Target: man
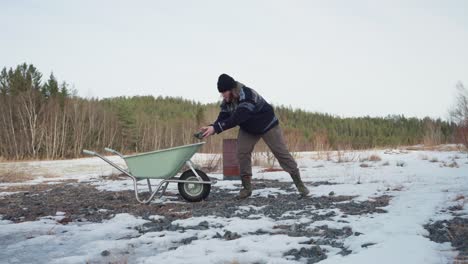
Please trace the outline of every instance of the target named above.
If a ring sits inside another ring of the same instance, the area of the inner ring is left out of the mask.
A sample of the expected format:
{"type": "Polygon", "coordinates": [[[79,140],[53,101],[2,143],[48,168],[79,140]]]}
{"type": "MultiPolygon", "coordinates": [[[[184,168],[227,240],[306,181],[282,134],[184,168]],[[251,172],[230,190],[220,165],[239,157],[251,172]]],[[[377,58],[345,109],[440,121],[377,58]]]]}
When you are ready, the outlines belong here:
{"type": "Polygon", "coordinates": [[[302,196],[307,196],[310,192],[304,185],[301,179],[299,170],[296,162],[288,150],[284,140],[282,132],[279,126],[279,122],[271,105],[266,102],[256,91],[236,81],[230,76],[226,74],[221,74],[218,79],[217,85],[218,91],[223,95],[223,101],[221,105],[221,110],[217,119],[212,125],[201,128],[204,138],[222,132],[238,125],[240,126],[238,137],[238,158],[240,165],[240,174],[243,188],[241,190],[239,196],[242,200],[252,195],[252,186],[251,182],[252,174],[251,155],[255,145],[262,138],[279,162],[280,166],[291,175],[294,183],[302,196]]]}

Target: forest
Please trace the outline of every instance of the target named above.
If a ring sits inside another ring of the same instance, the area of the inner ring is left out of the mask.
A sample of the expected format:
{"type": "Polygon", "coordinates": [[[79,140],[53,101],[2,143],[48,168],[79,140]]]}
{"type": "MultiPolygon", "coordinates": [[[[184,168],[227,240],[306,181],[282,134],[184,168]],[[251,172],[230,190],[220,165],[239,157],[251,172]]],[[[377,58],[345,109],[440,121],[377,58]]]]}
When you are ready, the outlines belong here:
{"type": "MultiPolygon", "coordinates": [[[[81,98],[65,81],[59,81],[52,73],[46,78],[34,65],[25,63],[11,68],[4,67],[0,73],[0,160],[51,159],[73,158],[82,156],[81,149],[99,149],[110,147],[125,153],[131,153],[148,151],[197,142],[193,135],[200,127],[208,124],[215,120],[219,110],[219,102],[204,104],[183,98],[144,96],[123,96],[108,98],[81,98]]],[[[456,142],[457,124],[441,119],[406,117],[402,115],[390,115],[386,117],[351,117],[345,118],[324,113],[310,112],[290,107],[275,105],[275,111],[278,116],[291,151],[329,150],[338,149],[361,149],[391,147],[420,144],[431,145],[456,142]]],[[[222,147],[222,139],[236,137],[236,128],[216,136],[209,138],[202,151],[207,152],[220,152],[222,147]]],[[[266,147],[260,144],[257,150],[262,150],[266,147]]]]}

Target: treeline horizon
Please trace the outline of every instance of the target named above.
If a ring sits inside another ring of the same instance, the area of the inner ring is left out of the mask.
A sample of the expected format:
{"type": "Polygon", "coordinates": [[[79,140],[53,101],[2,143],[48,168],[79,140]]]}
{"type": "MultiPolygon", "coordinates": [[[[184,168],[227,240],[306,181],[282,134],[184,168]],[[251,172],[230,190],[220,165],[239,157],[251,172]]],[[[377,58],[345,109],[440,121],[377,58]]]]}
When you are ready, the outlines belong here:
{"type": "MultiPolygon", "coordinates": [[[[105,146],[127,153],[142,152],[199,142],[192,136],[200,127],[209,124],[215,120],[219,111],[219,103],[202,103],[178,97],[160,96],[122,96],[98,99],[79,97],[66,82],[59,82],[52,73],[45,81],[42,73],[31,64],[24,63],[13,68],[3,68],[0,73],[0,159],[7,160],[38,159],[60,159],[81,157],[83,149],[102,150],[105,146]]],[[[341,117],[325,113],[311,112],[281,105],[274,107],[284,132],[290,151],[300,151],[379,148],[421,144],[432,145],[458,142],[455,133],[457,127],[455,123],[437,118],[420,118],[401,115],[391,115],[384,117],[341,117]]],[[[236,138],[237,129],[231,129],[218,136],[210,137],[201,151],[206,152],[221,152],[223,138],[236,138]]],[[[267,149],[264,144],[260,144],[256,149],[262,151],[267,149]]]]}

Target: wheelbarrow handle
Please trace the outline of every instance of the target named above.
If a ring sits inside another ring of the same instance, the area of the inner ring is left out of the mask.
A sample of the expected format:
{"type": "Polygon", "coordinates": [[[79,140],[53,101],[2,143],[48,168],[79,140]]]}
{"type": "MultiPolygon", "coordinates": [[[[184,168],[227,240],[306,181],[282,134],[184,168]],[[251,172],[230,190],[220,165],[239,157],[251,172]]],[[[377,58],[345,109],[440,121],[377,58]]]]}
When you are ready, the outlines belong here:
{"type": "Polygon", "coordinates": [[[104,148],[105,151],[113,153],[116,151],[112,149],[105,147],[107,148],[104,148]]]}
{"type": "Polygon", "coordinates": [[[115,154],[123,158],[123,154],[117,151],[106,147],[107,148],[104,148],[105,151],[115,154]]]}
{"type": "Polygon", "coordinates": [[[86,150],[81,151],[85,154],[95,156],[96,154],[96,152],[88,150],[84,149],[86,150]]]}

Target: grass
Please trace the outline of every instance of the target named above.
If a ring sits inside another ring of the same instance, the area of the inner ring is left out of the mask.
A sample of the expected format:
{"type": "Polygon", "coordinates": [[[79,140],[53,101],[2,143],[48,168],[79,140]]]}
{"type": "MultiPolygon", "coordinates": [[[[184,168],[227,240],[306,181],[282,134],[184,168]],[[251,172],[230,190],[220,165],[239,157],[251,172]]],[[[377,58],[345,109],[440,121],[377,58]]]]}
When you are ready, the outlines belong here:
{"type": "Polygon", "coordinates": [[[448,164],[444,164],[445,167],[456,168],[460,167],[459,166],[457,162],[453,161],[453,162],[448,164]]]}
{"type": "Polygon", "coordinates": [[[464,256],[460,253],[454,260],[453,264],[468,264],[468,256],[464,256]]]}
{"type": "Polygon", "coordinates": [[[454,201],[464,200],[465,199],[464,195],[460,195],[462,194],[458,195],[454,198],[453,202],[454,201]]]}
{"type": "Polygon", "coordinates": [[[377,162],[382,160],[382,158],[378,155],[376,154],[372,154],[366,157],[360,158],[360,162],[370,161],[371,162],[377,162]]]}
{"type": "Polygon", "coordinates": [[[351,155],[345,151],[339,151],[341,150],[337,151],[337,158],[336,162],[339,163],[351,162],[355,160],[354,152],[353,155],[351,155]]]}
{"type": "Polygon", "coordinates": [[[112,174],[108,176],[103,176],[103,178],[107,179],[105,180],[109,180],[116,181],[125,180],[129,179],[129,177],[121,173],[115,173],[113,174],[112,174]]]}
{"type": "Polygon", "coordinates": [[[421,157],[420,158],[423,160],[428,160],[429,158],[427,155],[423,154],[419,156],[421,157]]]}
{"type": "Polygon", "coordinates": [[[270,172],[285,171],[281,168],[266,168],[260,171],[261,173],[270,172]]]}
{"type": "Polygon", "coordinates": [[[30,175],[31,174],[26,174],[15,169],[11,169],[0,174],[0,183],[13,183],[24,182],[29,181],[34,179],[34,176],[30,175]]]}
{"type": "Polygon", "coordinates": [[[206,172],[210,173],[218,171],[220,167],[220,164],[222,164],[222,158],[220,154],[216,154],[211,156],[210,159],[206,160],[202,166],[202,168],[201,169],[206,172]]]}
{"type": "MultiPolygon", "coordinates": [[[[43,182],[45,183],[30,185],[22,185],[10,186],[0,187],[0,192],[26,192],[35,191],[35,192],[47,190],[51,188],[51,184],[48,184],[47,182],[43,182]]],[[[77,183],[77,179],[68,179],[66,180],[61,180],[60,183],[56,183],[58,184],[64,184],[77,183]]]]}
{"type": "Polygon", "coordinates": [[[464,151],[467,149],[462,145],[461,144],[455,145],[450,145],[442,144],[440,145],[434,145],[428,146],[430,145],[425,145],[409,146],[405,148],[406,150],[417,151],[464,151]]]}
{"type": "Polygon", "coordinates": [[[450,163],[446,162],[445,161],[441,162],[440,167],[458,168],[459,168],[459,167],[458,163],[454,160],[450,163]]]}
{"type": "Polygon", "coordinates": [[[405,167],[406,165],[407,164],[403,161],[397,161],[396,164],[396,166],[401,167],[405,167]]]}
{"type": "MultiPolygon", "coordinates": [[[[454,241],[455,241],[459,240],[455,238],[460,237],[464,237],[468,236],[468,225],[462,223],[458,224],[455,224],[451,225],[448,229],[449,236],[453,246],[454,241]]],[[[454,263],[455,264],[467,264],[468,262],[468,258],[466,250],[466,239],[462,245],[458,245],[455,247],[458,247],[462,249],[465,248],[465,250],[458,253],[460,254],[455,258],[454,263]]]]}

